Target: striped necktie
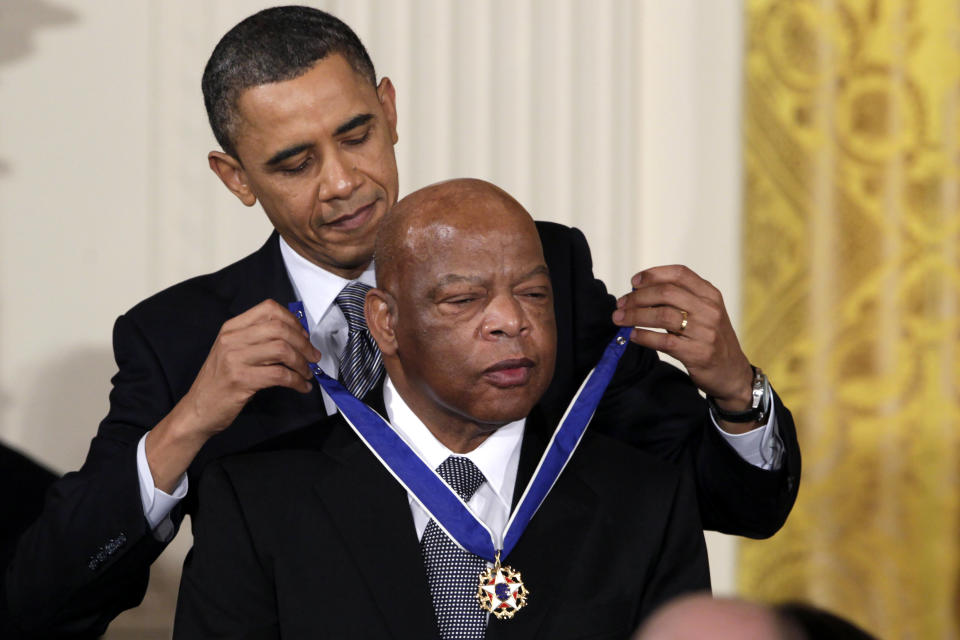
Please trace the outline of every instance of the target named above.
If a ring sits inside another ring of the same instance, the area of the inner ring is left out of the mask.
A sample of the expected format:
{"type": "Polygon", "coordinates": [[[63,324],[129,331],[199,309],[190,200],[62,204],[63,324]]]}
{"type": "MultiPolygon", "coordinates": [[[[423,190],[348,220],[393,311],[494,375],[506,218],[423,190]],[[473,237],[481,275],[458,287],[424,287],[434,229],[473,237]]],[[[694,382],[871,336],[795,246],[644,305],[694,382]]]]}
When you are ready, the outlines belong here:
{"type": "MultiPolygon", "coordinates": [[[[421,543],[421,548],[439,632],[441,640],[484,640],[487,622],[487,614],[480,606],[476,598],[480,575],[487,565],[484,559],[458,547],[437,524],[432,518],[425,529],[421,543]]],[[[437,472],[464,501],[469,501],[477,490],[486,480],[482,472],[470,459],[460,456],[450,456],[437,468],[437,472]]]]}
{"type": "Polygon", "coordinates": [[[347,284],[334,301],[345,315],[348,327],[348,340],[344,351],[339,360],[339,380],[354,396],[361,399],[376,385],[383,373],[381,353],[367,327],[364,312],[364,303],[366,292],[372,287],[358,281],[347,284]]]}

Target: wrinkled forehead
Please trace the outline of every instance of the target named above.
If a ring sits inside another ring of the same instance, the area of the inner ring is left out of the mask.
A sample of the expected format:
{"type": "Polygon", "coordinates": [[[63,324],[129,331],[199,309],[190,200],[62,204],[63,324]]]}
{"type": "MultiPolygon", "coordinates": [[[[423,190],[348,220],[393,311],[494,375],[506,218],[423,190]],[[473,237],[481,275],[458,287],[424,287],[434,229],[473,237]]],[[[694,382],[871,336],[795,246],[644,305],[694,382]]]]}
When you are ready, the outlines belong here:
{"type": "Polygon", "coordinates": [[[460,275],[477,280],[489,280],[496,277],[516,277],[544,263],[540,241],[534,225],[518,218],[477,218],[467,221],[463,220],[437,219],[421,226],[411,226],[404,240],[400,268],[422,284],[433,283],[453,275],[460,275]]]}

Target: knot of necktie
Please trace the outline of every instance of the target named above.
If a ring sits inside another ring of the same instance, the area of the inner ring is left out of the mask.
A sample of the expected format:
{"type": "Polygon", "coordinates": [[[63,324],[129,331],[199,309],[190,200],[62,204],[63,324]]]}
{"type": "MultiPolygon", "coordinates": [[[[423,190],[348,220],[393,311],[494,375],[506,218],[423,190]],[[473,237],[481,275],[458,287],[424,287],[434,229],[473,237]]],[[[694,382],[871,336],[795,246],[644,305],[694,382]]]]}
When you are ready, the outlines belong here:
{"type": "Polygon", "coordinates": [[[358,281],[354,281],[344,287],[334,300],[343,313],[347,321],[349,332],[362,331],[367,329],[364,311],[364,306],[366,293],[372,288],[368,285],[358,281]]]}
{"type": "Polygon", "coordinates": [[[348,325],[348,341],[339,361],[339,379],[346,389],[355,396],[362,399],[374,386],[380,378],[383,372],[382,356],[366,324],[364,309],[365,296],[371,287],[361,282],[351,282],[336,296],[335,302],[343,313],[348,325]]]}
{"type": "Polygon", "coordinates": [[[437,469],[438,475],[454,489],[465,502],[470,500],[473,495],[486,480],[482,472],[469,458],[461,456],[449,456],[437,469]]]}

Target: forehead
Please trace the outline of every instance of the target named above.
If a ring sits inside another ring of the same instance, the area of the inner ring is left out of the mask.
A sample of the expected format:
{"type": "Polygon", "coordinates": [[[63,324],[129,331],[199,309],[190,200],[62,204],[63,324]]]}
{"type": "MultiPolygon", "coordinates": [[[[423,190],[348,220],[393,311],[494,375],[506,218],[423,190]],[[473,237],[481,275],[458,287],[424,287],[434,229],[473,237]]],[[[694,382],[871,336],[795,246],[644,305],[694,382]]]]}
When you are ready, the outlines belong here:
{"type": "Polygon", "coordinates": [[[532,222],[516,217],[497,216],[485,218],[477,216],[452,222],[439,220],[417,229],[410,230],[408,249],[415,258],[417,277],[434,283],[451,274],[457,274],[487,277],[499,274],[513,276],[527,272],[544,263],[539,237],[532,222]]]}
{"type": "Polygon", "coordinates": [[[331,54],[315,63],[307,72],[291,80],[255,86],[243,91],[237,99],[237,110],[240,120],[237,135],[239,143],[244,137],[265,141],[280,136],[312,136],[332,135],[336,128],[354,116],[375,111],[380,107],[376,89],[367,78],[356,72],[340,54],[331,54]]]}

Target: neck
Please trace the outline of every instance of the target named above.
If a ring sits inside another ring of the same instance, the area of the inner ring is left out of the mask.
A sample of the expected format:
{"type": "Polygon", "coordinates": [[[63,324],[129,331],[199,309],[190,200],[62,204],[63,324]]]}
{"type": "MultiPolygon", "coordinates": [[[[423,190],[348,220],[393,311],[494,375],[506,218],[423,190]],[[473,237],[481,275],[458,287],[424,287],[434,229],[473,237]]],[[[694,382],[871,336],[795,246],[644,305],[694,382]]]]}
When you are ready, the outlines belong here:
{"type": "Polygon", "coordinates": [[[421,421],[438,441],[453,453],[464,454],[473,451],[503,425],[480,423],[458,413],[419,393],[410,386],[402,375],[396,376],[388,370],[388,374],[397,392],[409,408],[421,421]]]}
{"type": "Polygon", "coordinates": [[[372,262],[372,256],[363,263],[356,265],[351,265],[333,264],[323,259],[322,257],[314,255],[296,242],[291,243],[284,237],[284,243],[300,258],[313,266],[338,276],[347,280],[354,280],[360,277],[372,262]]]}
{"type": "Polygon", "coordinates": [[[453,453],[464,454],[471,452],[483,443],[493,432],[493,429],[485,432],[476,431],[472,434],[463,433],[462,431],[455,431],[448,429],[439,429],[429,424],[425,423],[428,428],[439,441],[453,453]]]}

